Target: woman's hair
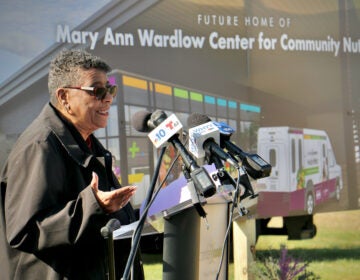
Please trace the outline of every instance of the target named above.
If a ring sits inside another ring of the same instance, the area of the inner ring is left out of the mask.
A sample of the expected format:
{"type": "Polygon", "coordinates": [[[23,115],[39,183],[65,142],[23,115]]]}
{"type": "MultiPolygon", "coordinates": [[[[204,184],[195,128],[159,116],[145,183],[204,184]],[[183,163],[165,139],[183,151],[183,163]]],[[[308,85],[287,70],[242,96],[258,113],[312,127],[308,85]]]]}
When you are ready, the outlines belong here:
{"type": "Polygon", "coordinates": [[[71,50],[63,50],[59,53],[56,56],[50,63],[50,66],[48,78],[48,87],[51,98],[51,101],[55,101],[56,99],[55,93],[58,88],[69,86],[78,86],[74,83],[77,83],[79,79],[79,69],[97,69],[102,70],[106,73],[111,72],[111,67],[101,59],[98,57],[89,53],[82,49],[73,49],[71,50]]]}

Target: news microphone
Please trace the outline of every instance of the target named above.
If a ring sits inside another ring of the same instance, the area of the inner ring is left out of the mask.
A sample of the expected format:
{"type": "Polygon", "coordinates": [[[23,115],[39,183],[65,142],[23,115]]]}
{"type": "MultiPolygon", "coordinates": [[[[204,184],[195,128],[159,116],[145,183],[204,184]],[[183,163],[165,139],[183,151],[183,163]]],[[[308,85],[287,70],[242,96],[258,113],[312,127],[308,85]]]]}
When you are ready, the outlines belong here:
{"type": "Polygon", "coordinates": [[[169,143],[168,141],[171,137],[180,132],[182,128],[182,125],[174,113],[169,117],[162,111],[158,110],[152,113],[145,111],[140,111],[135,113],[132,120],[133,126],[137,131],[142,132],[151,132],[147,135],[155,147],[158,148],[165,146],[169,143]]]}
{"type": "Polygon", "coordinates": [[[203,167],[199,167],[196,162],[184,146],[179,139],[179,131],[181,130],[182,126],[180,122],[173,113],[170,117],[167,117],[166,113],[160,110],[156,110],[154,113],[144,112],[137,112],[132,119],[133,127],[140,132],[150,132],[148,136],[153,143],[155,147],[160,147],[164,145],[168,142],[171,143],[180,154],[183,160],[185,167],[189,172],[195,186],[204,197],[212,196],[216,192],[216,188],[208,173],[203,167]]]}
{"type": "Polygon", "coordinates": [[[219,128],[220,134],[220,146],[225,149],[233,156],[241,161],[247,172],[252,178],[257,179],[267,177],[270,175],[272,166],[257,154],[249,153],[244,152],[242,149],[230,141],[230,137],[235,130],[223,122],[212,122],[219,128]]]}
{"type": "Polygon", "coordinates": [[[116,230],[120,228],[121,226],[120,221],[114,218],[113,218],[109,220],[105,226],[101,228],[101,235],[105,238],[106,238],[116,230]]]}
{"type": "Polygon", "coordinates": [[[217,122],[213,121],[206,115],[197,113],[193,113],[192,119],[194,123],[199,124],[211,122],[218,127],[220,134],[220,139],[219,143],[221,148],[225,148],[232,156],[240,161],[250,176],[255,179],[263,178],[270,176],[272,166],[257,154],[247,153],[230,141],[231,136],[235,130],[223,122],[217,122]]]}
{"type": "Polygon", "coordinates": [[[220,132],[218,128],[211,120],[206,122],[200,123],[203,119],[200,114],[194,113],[189,116],[188,120],[189,132],[189,150],[193,155],[199,159],[206,157],[211,158],[210,155],[215,155],[220,158],[220,159],[229,163],[235,167],[239,168],[238,162],[229,154],[224,151],[216,142],[220,142],[220,132]]]}
{"type": "Polygon", "coordinates": [[[150,120],[152,113],[144,110],[140,110],[142,111],[138,111],[133,114],[131,122],[134,129],[139,132],[149,132],[155,128],[156,127],[152,125],[154,125],[150,120]]]}

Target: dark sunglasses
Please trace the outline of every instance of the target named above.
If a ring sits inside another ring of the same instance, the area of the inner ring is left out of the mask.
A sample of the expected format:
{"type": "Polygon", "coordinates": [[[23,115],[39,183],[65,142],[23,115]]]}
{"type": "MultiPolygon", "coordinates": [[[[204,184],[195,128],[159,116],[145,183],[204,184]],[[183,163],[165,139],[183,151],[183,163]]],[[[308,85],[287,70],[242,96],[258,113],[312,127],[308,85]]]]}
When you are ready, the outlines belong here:
{"type": "Polygon", "coordinates": [[[112,86],[102,87],[89,87],[85,86],[79,87],[72,86],[64,87],[65,88],[73,89],[77,89],[86,91],[89,95],[94,96],[95,96],[97,100],[103,100],[106,96],[107,93],[109,93],[114,99],[116,96],[118,88],[117,85],[110,85],[112,86]]]}

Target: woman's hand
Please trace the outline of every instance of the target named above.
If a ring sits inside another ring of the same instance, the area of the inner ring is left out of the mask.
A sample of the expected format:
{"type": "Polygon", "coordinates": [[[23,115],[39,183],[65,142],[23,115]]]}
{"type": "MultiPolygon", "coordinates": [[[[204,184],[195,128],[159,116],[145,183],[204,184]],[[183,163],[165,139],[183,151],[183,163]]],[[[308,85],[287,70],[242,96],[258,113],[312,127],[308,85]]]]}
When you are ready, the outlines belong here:
{"type": "Polygon", "coordinates": [[[110,213],[116,212],[122,208],[130,201],[131,197],[135,194],[137,187],[135,186],[127,186],[117,189],[110,191],[102,191],[98,189],[98,176],[94,171],[92,174],[92,180],[90,184],[91,187],[98,202],[105,212],[110,213]]]}

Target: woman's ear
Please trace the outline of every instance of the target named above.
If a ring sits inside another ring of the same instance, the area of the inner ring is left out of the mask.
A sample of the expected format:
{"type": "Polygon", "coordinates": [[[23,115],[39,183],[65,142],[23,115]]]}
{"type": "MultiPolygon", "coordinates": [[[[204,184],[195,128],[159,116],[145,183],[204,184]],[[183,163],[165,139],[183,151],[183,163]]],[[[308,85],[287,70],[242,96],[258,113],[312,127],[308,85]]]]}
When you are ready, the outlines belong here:
{"type": "Polygon", "coordinates": [[[57,102],[58,100],[59,109],[65,109],[68,113],[70,109],[70,107],[68,101],[68,94],[65,89],[61,88],[59,88],[58,90],[57,88],[56,94],[57,102]]]}
{"type": "Polygon", "coordinates": [[[59,87],[56,91],[56,97],[59,104],[63,104],[67,102],[67,94],[65,90],[66,89],[60,88],[59,87]]]}

